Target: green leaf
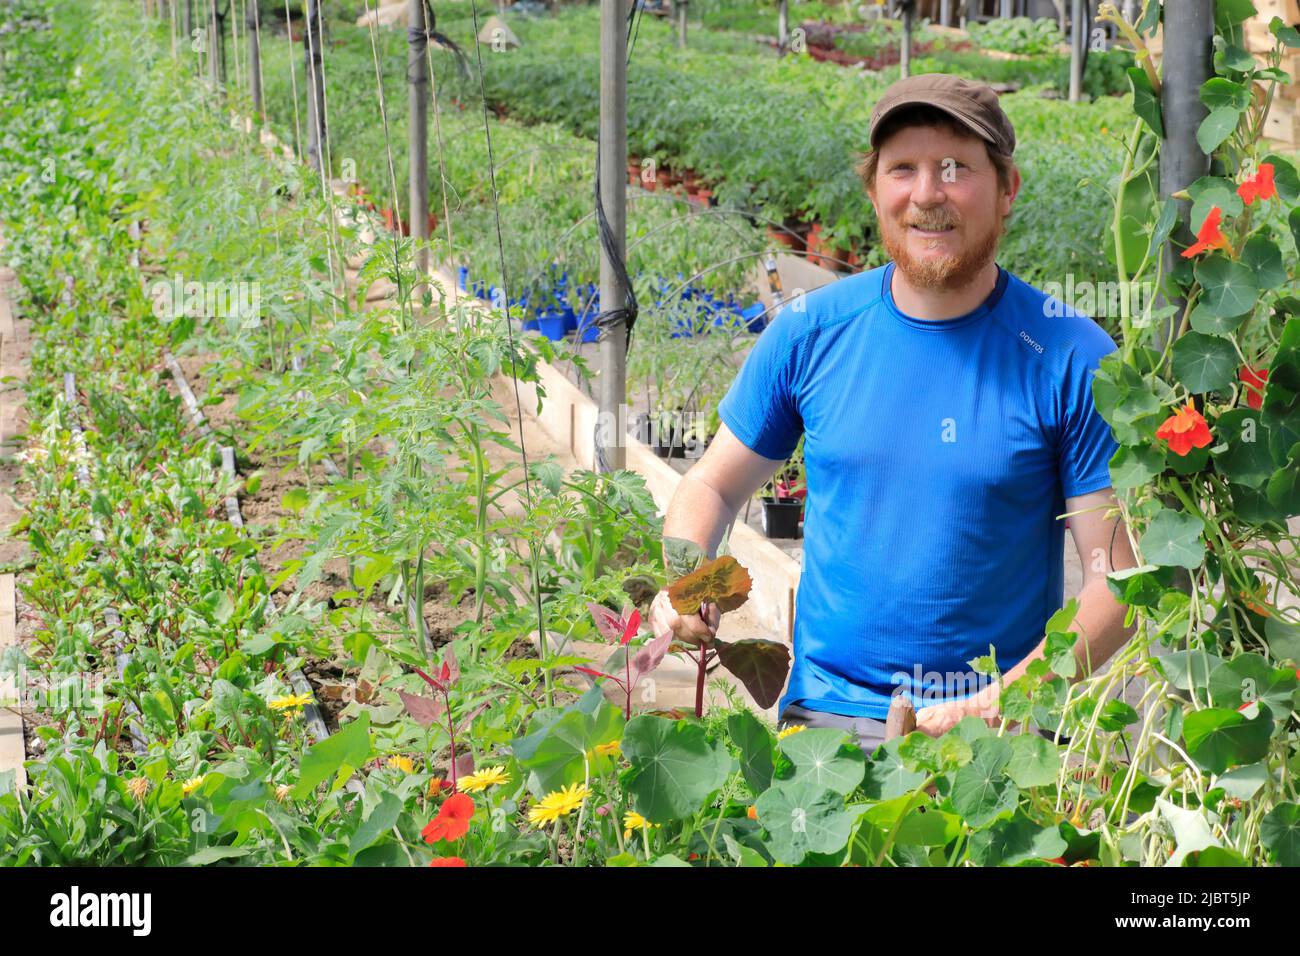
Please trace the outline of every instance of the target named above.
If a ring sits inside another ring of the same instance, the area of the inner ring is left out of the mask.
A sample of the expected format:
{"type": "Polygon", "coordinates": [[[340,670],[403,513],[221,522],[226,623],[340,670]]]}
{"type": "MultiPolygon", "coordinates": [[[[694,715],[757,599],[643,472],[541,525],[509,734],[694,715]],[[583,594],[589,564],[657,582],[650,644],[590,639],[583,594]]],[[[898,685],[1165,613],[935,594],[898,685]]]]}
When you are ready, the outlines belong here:
{"type": "Polygon", "coordinates": [[[1192,330],[1206,335],[1225,336],[1229,335],[1238,329],[1246,320],[1250,316],[1244,315],[1225,317],[1215,314],[1203,301],[1196,304],[1189,315],[1189,323],[1192,330]]]}
{"type": "Polygon", "coordinates": [[[1226,178],[1205,175],[1190,185],[1187,190],[1192,202],[1188,223],[1194,233],[1199,230],[1212,208],[1217,206],[1221,211],[1225,221],[1239,215],[1244,208],[1244,204],[1237,192],[1237,184],[1226,178]]]}
{"type": "Polygon", "coordinates": [[[757,797],[755,805],[759,823],[769,835],[766,845],[775,859],[788,865],[799,865],[810,852],[828,854],[843,850],[847,844],[853,827],[854,817],[844,809],[843,797],[833,791],[820,788],[806,780],[779,783],[757,797]]]}
{"type": "Polygon", "coordinates": [[[1201,540],[1203,525],[1200,519],[1168,509],[1162,509],[1152,520],[1140,540],[1140,549],[1147,562],[1162,567],[1172,566],[1193,569],[1199,567],[1204,557],[1204,546],[1201,540]]]}
{"type": "Polygon", "coordinates": [[[1203,84],[1200,91],[1200,100],[1210,110],[1221,108],[1234,108],[1238,113],[1250,107],[1251,101],[1250,89],[1244,84],[1235,82],[1221,77],[1212,77],[1203,84]]]}
{"type": "Polygon", "coordinates": [[[1291,161],[1277,154],[1272,153],[1262,159],[1260,164],[1267,163],[1274,167],[1274,182],[1280,199],[1289,205],[1296,203],[1300,198],[1300,177],[1291,161]]]}
{"type": "Polygon", "coordinates": [[[1215,470],[1228,477],[1231,481],[1254,488],[1259,488],[1266,484],[1275,470],[1269,447],[1267,428],[1263,425],[1261,413],[1252,409],[1237,408],[1224,413],[1215,421],[1214,432],[1221,446],[1225,444],[1227,448],[1215,455],[1215,470]]]}
{"type": "Polygon", "coordinates": [[[381,796],[379,802],[353,833],[349,845],[349,855],[354,857],[361,851],[369,847],[395,825],[403,809],[403,802],[391,791],[384,791],[381,796]]]}
{"type": "Polygon", "coordinates": [[[871,806],[863,815],[864,819],[885,834],[897,824],[898,828],[894,846],[912,845],[917,846],[945,846],[960,834],[962,827],[960,817],[937,810],[931,802],[926,801],[909,808],[913,795],[908,794],[871,806]],[[900,815],[906,810],[908,814],[899,822],[900,815]]]}
{"type": "Polygon", "coordinates": [[[1060,763],[1059,749],[1038,733],[1028,732],[1011,736],[1011,757],[1005,769],[1008,776],[1022,789],[1053,784],[1057,779],[1060,763]]]}
{"type": "Polygon", "coordinates": [[[1212,110],[1201,123],[1197,129],[1196,138],[1201,150],[1208,155],[1225,142],[1237,127],[1241,111],[1232,106],[1223,106],[1212,110]]]}
{"type": "Polygon", "coordinates": [[[332,776],[336,777],[336,787],[341,785],[348,775],[364,766],[372,753],[369,735],[370,723],[370,712],[363,711],[358,718],[345,725],[335,734],[310,746],[303,754],[300,765],[299,780],[293,792],[294,799],[301,800],[310,796],[319,784],[332,776]]]}
{"type": "Polygon", "coordinates": [[[1119,732],[1139,720],[1139,715],[1133,707],[1122,700],[1113,699],[1106,702],[1098,718],[1098,725],[1100,729],[1109,732],[1119,732]]]}
{"type": "Polygon", "coordinates": [[[697,544],[687,539],[672,537],[663,537],[663,546],[665,563],[675,577],[683,577],[693,572],[708,560],[706,552],[697,544]]]}
{"type": "MultiPolygon", "coordinates": [[[[1223,43],[1221,37],[1215,37],[1216,47],[1221,47],[1214,52],[1214,65],[1217,73],[1237,72],[1244,73],[1252,71],[1256,67],[1256,62],[1250,52],[1235,44],[1223,43]]],[[[1201,136],[1198,131],[1198,143],[1201,136]]],[[[1203,148],[1206,153],[1212,152],[1203,148]]]]}
{"type": "Polygon", "coordinates": [[[972,834],[970,842],[970,859],[978,866],[1012,866],[1030,861],[1059,858],[1066,852],[1067,843],[1061,836],[1057,826],[1039,824],[1019,813],[1010,819],[997,821],[991,828],[972,834]]]}
{"type": "Polygon", "coordinates": [[[1294,26],[1286,24],[1280,17],[1275,16],[1270,20],[1269,28],[1272,33],[1284,46],[1294,48],[1300,47],[1300,31],[1294,26]]]}
{"type": "Polygon", "coordinates": [[[547,728],[541,740],[522,758],[516,750],[516,757],[522,767],[529,771],[528,783],[529,791],[539,798],[550,792],[581,782],[589,775],[594,776],[608,772],[612,765],[609,757],[594,753],[595,746],[619,739],[623,726],[622,711],[603,700],[591,713],[576,709],[565,713],[547,728]]]}
{"type": "Polygon", "coordinates": [[[1280,865],[1288,867],[1300,866],[1300,805],[1292,803],[1279,803],[1262,819],[1260,827],[1260,838],[1263,845],[1280,865]]]}
{"type": "Polygon", "coordinates": [[[1165,866],[1180,866],[1187,854],[1202,851],[1208,848],[1221,846],[1219,842],[1213,835],[1203,808],[1184,809],[1163,798],[1157,798],[1156,803],[1157,811],[1165,820],[1173,832],[1176,846],[1175,851],[1165,866]]]}
{"type": "Polygon", "coordinates": [[[1300,247],[1300,205],[1291,209],[1287,218],[1287,222],[1297,246],[1300,247]]]}
{"type": "Polygon", "coordinates": [[[1217,254],[1213,254],[1196,262],[1194,269],[1195,278],[1203,285],[1204,293],[1200,301],[1211,314],[1225,318],[1238,316],[1250,313],[1258,300],[1260,289],[1256,275],[1249,266],[1217,254]]]}
{"type": "Polygon", "coordinates": [[[828,789],[843,795],[851,794],[863,781],[865,770],[865,757],[861,750],[844,731],[830,728],[810,728],[779,741],[778,745],[796,766],[792,781],[808,781],[819,789],[828,789]]]}
{"type": "Polygon", "coordinates": [[[1077,639],[1077,635],[1073,633],[1067,633],[1052,632],[1046,634],[1044,650],[1044,655],[1053,672],[1062,677],[1069,679],[1075,675],[1077,668],[1077,660],[1073,649],[1077,639]]]}
{"type": "Polygon", "coordinates": [[[1232,27],[1256,15],[1256,8],[1251,0],[1216,0],[1214,7],[1215,28],[1220,33],[1229,33],[1232,27]]]}
{"type": "Polygon", "coordinates": [[[863,791],[873,800],[888,800],[913,791],[925,780],[926,774],[909,769],[898,751],[905,738],[895,738],[882,744],[876,751],[867,767],[863,783],[863,791]]]}
{"type": "Polygon", "coordinates": [[[295,487],[284,493],[281,499],[281,505],[284,510],[292,512],[300,512],[305,508],[308,502],[308,494],[306,489],[301,487],[295,487]]]}
{"type": "Polygon", "coordinates": [[[1185,716],[1183,733],[1189,755],[1204,769],[1212,773],[1221,773],[1230,766],[1253,763],[1262,759],[1267,753],[1273,729],[1273,719],[1267,707],[1261,706],[1259,714],[1253,719],[1249,719],[1239,711],[1222,708],[1208,708],[1191,712],[1185,716]]]}
{"type": "Polygon", "coordinates": [[[1141,487],[1147,484],[1164,470],[1164,452],[1148,445],[1131,446],[1121,445],[1112,458],[1109,464],[1113,487],[1118,490],[1124,490],[1141,487]]]}
{"type": "Polygon", "coordinates": [[[675,721],[651,715],[638,715],[628,722],[623,734],[622,752],[631,764],[630,778],[624,785],[633,796],[634,808],[652,822],[663,823],[687,817],[698,811],[708,797],[724,783],[732,767],[732,760],[725,750],[708,739],[702,726],[685,720],[675,721]]]}
{"type": "Polygon", "coordinates": [[[1268,502],[1287,518],[1300,514],[1300,464],[1293,450],[1292,460],[1287,465],[1277,470],[1271,477],[1266,487],[1268,502]]]}
{"type": "Polygon", "coordinates": [[[1171,198],[1166,198],[1163,204],[1149,243],[1147,257],[1154,258],[1157,253],[1167,240],[1177,222],[1178,202],[1171,198]]]}
{"type": "Polygon", "coordinates": [[[1162,594],[1172,585],[1173,576],[1169,569],[1148,564],[1108,574],[1108,585],[1111,592],[1125,605],[1150,608],[1156,607],[1162,594]]]}
{"type": "Polygon", "coordinates": [[[1292,624],[1272,615],[1265,621],[1265,638],[1270,652],[1274,658],[1281,661],[1300,662],[1300,624],[1292,624]]]}
{"type": "Polygon", "coordinates": [[[1127,73],[1134,99],[1133,106],[1136,113],[1156,136],[1163,139],[1164,135],[1161,106],[1158,94],[1156,93],[1146,72],[1141,66],[1128,67],[1127,73]]]}
{"type": "Polygon", "coordinates": [[[1203,691],[1208,687],[1209,675],[1222,661],[1221,657],[1201,649],[1175,651],[1154,658],[1161,670],[1175,687],[1181,690],[1190,691],[1194,686],[1197,691],[1203,691]]]}
{"type": "Polygon", "coordinates": [[[1012,755],[1011,745],[1005,738],[985,737],[972,743],[973,756],[970,762],[958,770],[953,778],[951,793],[952,806],[971,827],[978,829],[990,823],[1002,814],[1014,809],[1017,803],[1019,792],[1014,782],[1008,778],[1005,772],[1012,755]]]}
{"type": "Polygon", "coordinates": [[[1261,290],[1275,290],[1289,281],[1288,273],[1284,266],[1281,253],[1277,245],[1265,236],[1257,234],[1249,238],[1241,250],[1240,263],[1252,272],[1255,284],[1261,290]]]}
{"type": "Polygon", "coordinates": [[[1269,772],[1266,761],[1236,768],[1217,777],[1214,785],[1222,788],[1227,796],[1244,801],[1252,800],[1267,780],[1269,772]]]}
{"type": "Polygon", "coordinates": [[[774,770],[772,734],[749,710],[729,714],[727,721],[730,738],[740,751],[740,768],[747,784],[754,793],[761,793],[771,785],[774,770]]]}

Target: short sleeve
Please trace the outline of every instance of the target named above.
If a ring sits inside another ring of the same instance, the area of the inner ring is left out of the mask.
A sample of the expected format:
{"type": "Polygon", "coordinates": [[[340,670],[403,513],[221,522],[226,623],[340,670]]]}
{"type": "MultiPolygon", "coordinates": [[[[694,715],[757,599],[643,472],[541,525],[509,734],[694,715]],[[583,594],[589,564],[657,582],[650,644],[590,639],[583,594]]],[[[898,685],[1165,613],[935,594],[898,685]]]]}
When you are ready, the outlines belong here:
{"type": "Polygon", "coordinates": [[[760,335],[718,408],[719,417],[742,443],[761,456],[773,460],[784,460],[792,454],[804,430],[795,387],[795,364],[799,344],[807,338],[808,328],[805,316],[792,314],[787,306],[760,335]]]}
{"type": "Polygon", "coordinates": [[[1069,498],[1108,488],[1112,485],[1108,464],[1118,448],[1110,426],[1097,410],[1094,402],[1092,384],[1101,359],[1115,350],[1115,343],[1095,323],[1091,334],[1074,349],[1065,377],[1058,456],[1060,479],[1064,497],[1069,498]]]}

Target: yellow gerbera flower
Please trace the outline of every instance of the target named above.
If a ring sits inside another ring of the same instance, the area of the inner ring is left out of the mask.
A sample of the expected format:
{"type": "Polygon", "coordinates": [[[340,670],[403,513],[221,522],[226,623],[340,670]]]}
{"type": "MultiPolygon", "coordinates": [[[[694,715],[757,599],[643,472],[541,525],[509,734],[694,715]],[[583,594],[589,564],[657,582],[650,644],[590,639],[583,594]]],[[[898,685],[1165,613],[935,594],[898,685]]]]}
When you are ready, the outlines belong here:
{"type": "Polygon", "coordinates": [[[190,796],[204,781],[204,775],[199,775],[183,782],[182,787],[183,796],[190,796]]]}
{"type": "Polygon", "coordinates": [[[549,793],[535,806],[529,810],[529,823],[544,826],[578,809],[591,792],[587,786],[580,784],[574,784],[560,790],[549,793]]]}
{"type": "Polygon", "coordinates": [[[276,697],[268,701],[268,707],[274,710],[293,711],[313,702],[313,698],[311,694],[303,694],[299,695],[291,695],[276,697]]]}
{"type": "Polygon", "coordinates": [[[458,778],[457,785],[461,791],[469,793],[480,792],[492,786],[506,783],[509,779],[502,766],[494,766],[458,778]]]}
{"type": "Polygon", "coordinates": [[[806,725],[792,725],[779,731],[777,735],[779,741],[791,735],[801,732],[806,729],[806,725]]]}
{"type": "Polygon", "coordinates": [[[624,818],[624,839],[630,839],[633,830],[648,830],[659,825],[651,823],[642,815],[635,811],[629,811],[624,818]]]}
{"type": "Polygon", "coordinates": [[[593,752],[598,755],[613,757],[621,753],[621,740],[614,740],[609,742],[597,745],[593,748],[593,752]]]}
{"type": "Polygon", "coordinates": [[[391,768],[400,770],[408,774],[413,773],[414,769],[413,761],[407,756],[394,755],[389,757],[386,764],[391,768]]]}

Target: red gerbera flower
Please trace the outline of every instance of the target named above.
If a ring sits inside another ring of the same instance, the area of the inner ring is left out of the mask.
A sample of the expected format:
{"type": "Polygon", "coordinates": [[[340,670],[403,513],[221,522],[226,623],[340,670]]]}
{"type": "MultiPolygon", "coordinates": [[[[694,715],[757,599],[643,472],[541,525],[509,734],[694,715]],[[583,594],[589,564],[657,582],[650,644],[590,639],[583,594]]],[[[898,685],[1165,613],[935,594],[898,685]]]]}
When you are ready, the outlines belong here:
{"type": "Polygon", "coordinates": [[[1189,258],[1208,250],[1217,248],[1225,249],[1231,254],[1232,248],[1227,238],[1220,230],[1220,225],[1222,213],[1219,207],[1215,206],[1209,212],[1197,233],[1197,242],[1190,246],[1181,253],[1182,257],[1189,258]]]}
{"type": "Polygon", "coordinates": [[[1247,206],[1251,206],[1256,198],[1266,200],[1277,196],[1274,178],[1274,166],[1269,163],[1262,163],[1254,176],[1240,183],[1236,190],[1239,196],[1247,206]]]}
{"type": "Polygon", "coordinates": [[[446,857],[436,857],[429,862],[428,866],[433,867],[466,867],[467,865],[462,858],[454,856],[448,856],[446,857]]]}
{"type": "Polygon", "coordinates": [[[1187,405],[1166,420],[1156,431],[1156,437],[1167,442],[1171,451],[1180,456],[1185,456],[1194,448],[1200,448],[1209,445],[1213,439],[1208,425],[1203,417],[1196,409],[1193,403],[1189,401],[1187,405]]]}
{"type": "Polygon", "coordinates": [[[1269,372],[1268,368],[1253,369],[1245,365],[1239,372],[1239,379],[1246,385],[1248,407],[1257,410],[1261,409],[1263,400],[1263,390],[1268,380],[1269,372]]]}
{"type": "Polygon", "coordinates": [[[442,804],[437,815],[421,832],[427,843],[431,844],[443,839],[453,841],[463,837],[467,832],[474,813],[474,807],[472,799],[464,793],[455,793],[442,804]]]}

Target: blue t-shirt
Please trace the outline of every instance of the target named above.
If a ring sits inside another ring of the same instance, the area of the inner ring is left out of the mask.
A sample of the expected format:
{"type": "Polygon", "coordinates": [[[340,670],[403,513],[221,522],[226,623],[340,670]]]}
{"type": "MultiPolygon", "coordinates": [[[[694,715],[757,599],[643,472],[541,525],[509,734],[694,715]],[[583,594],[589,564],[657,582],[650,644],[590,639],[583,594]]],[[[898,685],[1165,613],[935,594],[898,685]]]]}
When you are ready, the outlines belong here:
{"type": "Polygon", "coordinates": [[[1064,499],[1111,487],[1108,463],[1117,448],[1109,427],[1094,407],[1090,383],[1100,359],[1116,346],[1099,325],[999,267],[997,286],[984,303],[963,317],[924,321],[902,313],[891,298],[891,264],[829,284],[786,305],[759,338],[719,408],[720,418],[743,444],[767,459],[787,459],[803,434],[807,489],[803,570],[797,594],[792,673],[781,704],[846,715],[884,718],[893,692],[907,692],[918,707],[967,696],[984,684],[967,663],[994,646],[1003,672],[1024,658],[1041,641],[1046,621],[1063,604],[1064,499]]]}

